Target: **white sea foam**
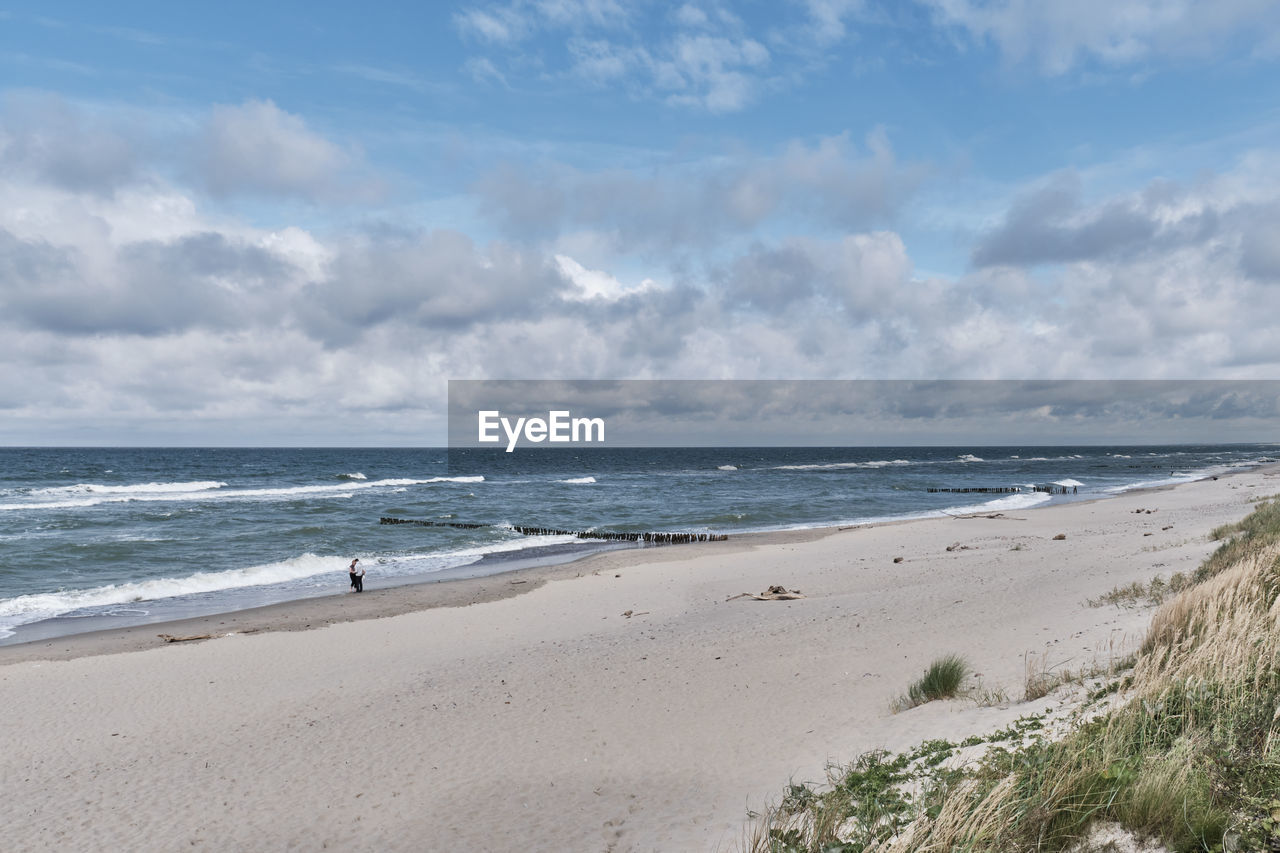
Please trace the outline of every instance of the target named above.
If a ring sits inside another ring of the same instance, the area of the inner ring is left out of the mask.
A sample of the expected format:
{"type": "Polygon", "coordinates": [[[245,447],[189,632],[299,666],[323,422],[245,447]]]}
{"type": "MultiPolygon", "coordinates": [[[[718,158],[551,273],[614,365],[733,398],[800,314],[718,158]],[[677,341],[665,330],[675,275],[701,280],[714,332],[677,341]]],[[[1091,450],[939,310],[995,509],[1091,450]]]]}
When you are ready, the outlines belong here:
{"type": "Polygon", "coordinates": [[[175,578],[159,578],[130,583],[108,585],[86,589],[33,594],[0,600],[0,636],[11,636],[13,627],[50,618],[79,609],[162,599],[191,594],[215,592],[228,589],[273,584],[329,573],[337,577],[347,564],[344,557],[322,557],[308,553],[287,560],[225,571],[201,573],[175,578]]]}
{"type": "Polygon", "coordinates": [[[476,483],[485,481],[483,475],[450,477],[434,477],[422,479],[396,478],[360,482],[354,481],[336,484],[305,485],[268,488],[231,489],[219,481],[203,481],[180,484],[141,484],[137,486],[106,487],[89,484],[40,490],[45,495],[84,495],[76,499],[0,504],[0,510],[41,510],[86,507],[107,503],[132,502],[290,499],[298,497],[319,496],[341,499],[351,497],[354,490],[448,483],[476,483]]]}
{"type": "Polygon", "coordinates": [[[1021,493],[1009,495],[979,504],[949,508],[948,513],[967,512],[982,512],[1024,509],[1046,503],[1052,499],[1048,493],[1038,492],[1040,493],[1021,493]]]}
{"type": "Polygon", "coordinates": [[[916,464],[910,460],[879,460],[863,462],[850,462],[815,464],[806,464],[775,466],[774,470],[811,470],[834,469],[876,469],[891,466],[909,465],[916,464]]]}
{"type": "Polygon", "coordinates": [[[340,479],[357,480],[367,480],[366,475],[361,472],[356,472],[352,473],[346,473],[337,475],[340,479]]]}
{"type": "Polygon", "coordinates": [[[1061,486],[1067,488],[1084,486],[1085,484],[1076,480],[1068,478],[1060,481],[1054,481],[1053,485],[1061,486]]]}
{"type": "Polygon", "coordinates": [[[62,487],[52,487],[32,490],[31,495],[47,495],[51,496],[91,494],[100,495],[162,494],[200,492],[226,487],[227,483],[220,481],[192,481],[188,482],[173,482],[124,485],[109,485],[85,483],[62,487]]]}
{"type": "MultiPolygon", "coordinates": [[[[0,638],[11,636],[15,627],[91,608],[106,608],[116,605],[168,599],[186,595],[216,593],[226,590],[302,581],[331,574],[337,587],[344,583],[348,557],[319,556],[306,553],[286,560],[243,568],[95,587],[81,590],[65,590],[0,600],[0,638]]],[[[376,574],[403,575],[460,566],[475,562],[489,554],[523,550],[535,543],[539,546],[582,542],[575,535],[520,537],[421,556],[381,558],[377,562],[376,574]]]]}
{"type": "Polygon", "coordinates": [[[596,484],[596,479],[592,476],[586,476],[588,477],[572,478],[560,480],[558,482],[566,484],[596,484]]]}
{"type": "Polygon", "coordinates": [[[1019,509],[1033,507],[1051,500],[1051,496],[1044,493],[1030,493],[1028,494],[1015,494],[999,498],[984,504],[983,509],[1019,509]]]}
{"type": "Polygon", "coordinates": [[[718,466],[717,470],[724,471],[735,471],[739,470],[737,466],[733,465],[722,465],[718,466]]]}
{"type": "Polygon", "coordinates": [[[958,461],[967,462],[982,462],[986,460],[972,454],[964,454],[958,457],[957,456],[958,461]]]}

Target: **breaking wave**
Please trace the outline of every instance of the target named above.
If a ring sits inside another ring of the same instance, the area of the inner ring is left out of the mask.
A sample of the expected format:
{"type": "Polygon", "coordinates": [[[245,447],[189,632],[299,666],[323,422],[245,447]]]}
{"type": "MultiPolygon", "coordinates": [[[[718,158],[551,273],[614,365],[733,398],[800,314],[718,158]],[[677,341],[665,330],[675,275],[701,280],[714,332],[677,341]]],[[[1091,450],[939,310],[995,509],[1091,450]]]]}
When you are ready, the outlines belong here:
{"type": "Polygon", "coordinates": [[[153,483],[130,486],[106,486],[88,484],[37,490],[30,494],[52,497],[67,496],[65,500],[39,501],[0,504],[0,510],[15,511],[89,507],[107,503],[175,501],[272,500],[312,496],[338,498],[350,497],[354,490],[421,485],[437,483],[476,483],[485,481],[482,475],[452,477],[433,477],[424,479],[396,478],[360,482],[354,481],[337,484],[288,486],[284,487],[231,489],[222,481],[198,481],[187,483],[153,483]]]}

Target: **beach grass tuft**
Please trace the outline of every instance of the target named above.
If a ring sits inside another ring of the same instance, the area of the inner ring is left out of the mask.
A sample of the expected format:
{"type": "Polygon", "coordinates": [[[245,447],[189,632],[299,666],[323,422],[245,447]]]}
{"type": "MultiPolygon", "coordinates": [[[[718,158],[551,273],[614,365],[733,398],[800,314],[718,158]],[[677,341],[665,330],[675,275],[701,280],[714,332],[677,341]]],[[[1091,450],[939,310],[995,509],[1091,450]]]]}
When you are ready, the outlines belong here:
{"type": "Polygon", "coordinates": [[[909,686],[906,694],[895,703],[895,710],[905,710],[932,701],[956,696],[964,680],[969,674],[971,670],[966,660],[959,655],[949,654],[933,661],[921,677],[909,686]]]}
{"type": "Polygon", "coordinates": [[[1167,580],[1158,575],[1145,585],[1136,581],[1124,586],[1117,586],[1108,592],[1095,598],[1087,599],[1086,603],[1091,607],[1100,607],[1108,605],[1114,605],[1121,608],[1158,605],[1171,595],[1179,593],[1193,581],[1181,572],[1175,572],[1167,580]]]}

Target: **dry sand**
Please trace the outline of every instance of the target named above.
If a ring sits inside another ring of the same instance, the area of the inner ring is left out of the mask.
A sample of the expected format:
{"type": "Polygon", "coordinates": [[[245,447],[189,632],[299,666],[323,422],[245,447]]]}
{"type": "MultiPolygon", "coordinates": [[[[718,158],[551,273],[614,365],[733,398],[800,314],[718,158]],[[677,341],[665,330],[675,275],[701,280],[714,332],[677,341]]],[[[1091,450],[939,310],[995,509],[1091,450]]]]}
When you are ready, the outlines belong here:
{"type": "Polygon", "coordinates": [[[818,781],[827,761],[847,761],[871,747],[904,748],[930,737],[958,737],[999,726],[1054,700],[979,708],[972,699],[933,703],[893,716],[889,704],[935,656],[956,651],[974,663],[985,686],[1021,696],[1027,654],[1070,669],[1124,655],[1140,640],[1148,611],[1084,605],[1113,586],[1193,569],[1213,547],[1206,533],[1249,512],[1249,499],[1280,492],[1280,473],[1263,470],[1106,500],[980,517],[942,519],[609,554],[561,567],[466,582],[372,591],[218,617],[0,649],[0,816],[7,850],[728,850],[742,838],[747,809],[762,809],[789,780],[818,781]],[[776,584],[804,592],[797,601],[726,600],[776,584]],[[156,635],[252,630],[196,643],[163,645],[156,635]]]}

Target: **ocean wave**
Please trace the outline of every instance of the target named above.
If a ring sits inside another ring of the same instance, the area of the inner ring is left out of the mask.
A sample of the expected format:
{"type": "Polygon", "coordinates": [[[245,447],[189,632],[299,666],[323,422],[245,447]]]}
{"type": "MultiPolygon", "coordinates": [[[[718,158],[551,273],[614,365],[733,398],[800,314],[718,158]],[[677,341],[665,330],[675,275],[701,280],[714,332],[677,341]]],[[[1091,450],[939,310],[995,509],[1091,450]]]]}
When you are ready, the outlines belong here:
{"type": "Polygon", "coordinates": [[[0,601],[0,636],[11,636],[15,627],[73,612],[81,609],[171,598],[185,595],[216,592],[233,588],[268,585],[330,573],[337,577],[344,571],[347,563],[344,557],[321,557],[307,552],[300,556],[277,562],[216,572],[197,573],[183,577],[165,577],[130,583],[106,585],[87,589],[30,594],[0,601]]]}
{"type": "Polygon", "coordinates": [[[586,477],[562,479],[556,482],[566,484],[594,484],[598,481],[592,476],[586,476],[586,477]]]}
{"type": "MultiPolygon", "coordinates": [[[[342,589],[349,557],[318,556],[311,552],[280,561],[230,570],[196,573],[181,577],[165,577],[129,583],[107,585],[85,589],[32,594],[0,600],[0,638],[12,636],[16,627],[51,618],[111,614],[113,606],[158,601],[196,594],[214,594],[228,590],[301,581],[326,575],[333,575],[335,589],[342,589]]],[[[399,576],[433,572],[470,564],[490,555],[549,545],[580,543],[576,536],[521,537],[486,543],[425,555],[378,558],[376,571],[378,575],[399,576]]]]}
{"type": "Polygon", "coordinates": [[[1076,480],[1068,478],[1060,481],[1054,481],[1053,485],[1069,488],[1074,487],[1082,487],[1086,484],[1076,480]]]}
{"type": "MultiPolygon", "coordinates": [[[[186,486],[186,489],[169,488],[148,490],[142,486],[96,487],[114,491],[100,491],[63,492],[67,494],[85,494],[82,499],[0,504],[0,510],[18,511],[25,510],[42,510],[89,507],[108,503],[137,502],[211,501],[269,499],[290,499],[302,497],[328,497],[336,499],[350,498],[355,490],[446,483],[477,483],[486,480],[482,475],[451,477],[434,477],[422,479],[396,478],[360,482],[354,481],[335,484],[288,486],[283,487],[239,489],[223,488],[227,484],[215,481],[203,481],[185,484],[143,484],[148,487],[157,485],[186,486]]],[[[52,497],[56,493],[51,490],[42,490],[52,497]]],[[[81,487],[59,487],[61,489],[77,489],[81,487]]]]}
{"type": "Polygon", "coordinates": [[[337,475],[338,479],[354,480],[358,480],[362,481],[367,479],[366,475],[361,472],[356,472],[352,473],[345,473],[337,475]]]}
{"type": "Polygon", "coordinates": [[[970,463],[975,462],[982,462],[986,460],[973,454],[964,454],[957,457],[958,461],[970,463]]]}
{"type": "Polygon", "coordinates": [[[774,470],[812,470],[835,469],[876,469],[890,466],[911,465],[916,463],[910,460],[896,459],[898,460],[879,460],[863,462],[848,462],[813,464],[803,464],[775,466],[774,470]]]}
{"type": "Polygon", "coordinates": [[[732,465],[722,465],[717,467],[717,470],[724,471],[735,471],[739,470],[738,466],[732,465]]]}
{"type": "Polygon", "coordinates": [[[209,480],[202,481],[151,483],[116,486],[90,483],[82,483],[71,486],[53,487],[32,490],[29,494],[54,496],[65,495],[117,495],[187,493],[207,491],[227,487],[227,482],[209,480]]]}
{"type": "Polygon", "coordinates": [[[1043,504],[1053,499],[1049,494],[1041,492],[1013,494],[979,504],[954,507],[948,509],[947,513],[968,512],[985,512],[1024,509],[1043,504]]]}

